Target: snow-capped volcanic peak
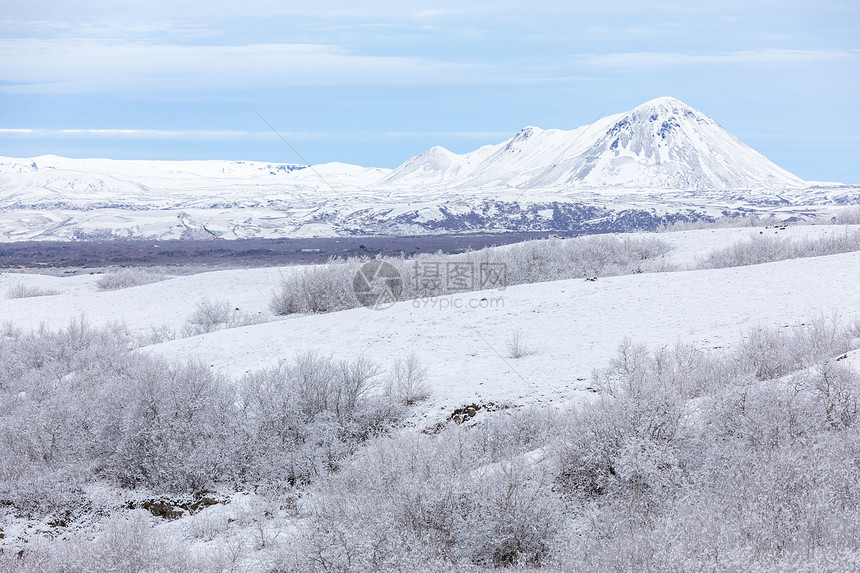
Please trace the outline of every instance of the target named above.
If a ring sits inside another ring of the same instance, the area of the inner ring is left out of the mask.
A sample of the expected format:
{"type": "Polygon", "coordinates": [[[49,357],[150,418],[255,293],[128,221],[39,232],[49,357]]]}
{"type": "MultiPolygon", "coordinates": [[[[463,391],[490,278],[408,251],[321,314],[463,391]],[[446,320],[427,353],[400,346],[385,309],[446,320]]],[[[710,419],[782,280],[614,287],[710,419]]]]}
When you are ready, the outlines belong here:
{"type": "Polygon", "coordinates": [[[630,188],[712,190],[796,188],[806,185],[802,180],[773,164],[760,154],[748,147],[710,118],[674,98],[662,97],[645,103],[628,112],[603,118],[592,124],[571,131],[549,130],[527,127],[508,140],[497,145],[486,146],[465,155],[457,155],[440,148],[434,148],[410,160],[396,170],[386,179],[386,183],[432,184],[441,183],[466,189],[503,185],[526,189],[622,187],[630,188]]]}
{"type": "Polygon", "coordinates": [[[760,154],[748,147],[710,118],[674,98],[662,97],[645,103],[629,112],[620,115],[592,144],[586,152],[575,158],[570,158],[536,184],[553,182],[571,184],[654,187],[658,188],[723,189],[779,188],[804,186],[802,180],[773,164],[760,154]]]}

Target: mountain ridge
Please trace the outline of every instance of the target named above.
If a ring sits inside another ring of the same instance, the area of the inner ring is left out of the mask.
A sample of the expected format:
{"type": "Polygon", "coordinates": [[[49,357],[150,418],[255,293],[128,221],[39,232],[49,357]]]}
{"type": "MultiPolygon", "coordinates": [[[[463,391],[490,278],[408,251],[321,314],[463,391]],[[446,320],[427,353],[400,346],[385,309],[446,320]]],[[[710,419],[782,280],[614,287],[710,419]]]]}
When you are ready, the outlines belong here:
{"type": "Polygon", "coordinates": [[[409,234],[485,231],[621,230],[656,227],[663,224],[756,214],[796,220],[831,211],[829,206],[860,204],[860,186],[805,182],[766,159],[708,117],[674,98],[662,97],[570,131],[527,126],[505,140],[460,155],[437,145],[391,169],[332,163],[307,166],[285,163],[242,161],[174,161],[71,159],[54,156],[18,159],[0,157],[0,240],[81,240],[123,238],[270,238],[378,233],[409,234]]]}

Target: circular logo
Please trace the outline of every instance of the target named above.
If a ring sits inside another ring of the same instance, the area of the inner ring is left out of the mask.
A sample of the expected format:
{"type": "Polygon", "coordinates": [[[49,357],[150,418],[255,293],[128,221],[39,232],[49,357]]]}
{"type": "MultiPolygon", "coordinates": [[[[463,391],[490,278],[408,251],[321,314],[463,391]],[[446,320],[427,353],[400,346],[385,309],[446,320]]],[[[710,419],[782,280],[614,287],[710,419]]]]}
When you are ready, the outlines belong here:
{"type": "Polygon", "coordinates": [[[360,267],[353,280],[353,292],[357,299],[363,306],[377,310],[388,308],[398,301],[403,287],[403,283],[400,274],[394,266],[384,261],[369,261],[360,267]]]}

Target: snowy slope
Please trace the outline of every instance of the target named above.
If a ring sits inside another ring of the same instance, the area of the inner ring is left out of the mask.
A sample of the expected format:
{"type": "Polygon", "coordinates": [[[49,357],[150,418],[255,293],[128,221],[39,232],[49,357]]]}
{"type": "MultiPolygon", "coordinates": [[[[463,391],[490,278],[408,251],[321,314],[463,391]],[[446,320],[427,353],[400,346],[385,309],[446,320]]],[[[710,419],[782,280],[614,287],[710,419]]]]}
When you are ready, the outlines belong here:
{"type": "Polygon", "coordinates": [[[425,307],[406,301],[384,311],[358,309],[325,315],[300,317],[164,343],[151,349],[170,357],[199,357],[220,371],[236,376],[269,365],[308,349],[345,357],[365,356],[388,367],[393,360],[415,352],[429,368],[435,398],[429,409],[449,408],[479,400],[510,401],[516,403],[570,399],[587,390],[593,369],[605,366],[625,336],[655,348],[684,340],[706,351],[730,347],[747,327],[793,325],[818,316],[841,312],[845,318],[855,317],[860,307],[860,293],[853,278],[860,272],[860,253],[848,254],[729,269],[624,276],[590,281],[576,280],[517,286],[502,292],[486,292],[463,295],[463,299],[503,297],[502,307],[481,309],[425,307]],[[507,357],[505,341],[514,329],[521,329],[524,344],[536,352],[517,361],[507,357]]]}
{"type": "MultiPolygon", "coordinates": [[[[167,275],[165,281],[112,291],[99,291],[97,284],[103,274],[72,274],[65,276],[0,271],[0,322],[8,320],[25,329],[34,329],[43,324],[51,328],[61,328],[84,314],[91,324],[100,325],[123,322],[133,334],[146,334],[154,327],[166,326],[179,328],[194,310],[195,305],[200,299],[226,300],[245,313],[267,315],[269,299],[279,284],[282,274],[296,271],[300,266],[207,271],[183,276],[167,275]],[[19,284],[58,293],[56,295],[19,299],[7,299],[9,289],[19,284]]],[[[770,236],[800,240],[835,236],[860,230],[860,225],[793,225],[784,229],[740,228],[706,229],[655,234],[651,233],[632,233],[619,236],[656,238],[670,245],[671,250],[663,256],[667,267],[683,270],[694,268],[697,262],[712,252],[766,233],[770,236]]],[[[505,250],[511,246],[503,246],[496,249],[505,250]]]]}
{"type": "Polygon", "coordinates": [[[0,323],[11,319],[18,328],[29,330],[44,325],[54,329],[66,327],[70,321],[84,316],[90,324],[100,326],[116,323],[125,324],[133,335],[146,335],[154,328],[165,326],[175,330],[180,328],[194,311],[197,303],[204,298],[214,301],[230,301],[230,306],[250,315],[269,316],[268,303],[283,273],[292,269],[260,268],[209,272],[186,276],[173,277],[163,281],[114,291],[99,291],[96,284],[102,275],[85,275],[69,277],[57,277],[34,274],[0,273],[0,323]],[[9,288],[20,283],[61,293],[57,295],[17,299],[6,299],[9,288]]]}
{"type": "MultiPolygon", "coordinates": [[[[855,278],[860,272],[860,252],[729,269],[634,275],[588,281],[575,280],[516,286],[506,290],[466,293],[431,304],[407,300],[383,311],[360,309],[328,314],[279,318],[266,323],[197,336],[150,346],[147,351],[174,358],[199,358],[225,374],[236,375],[270,366],[303,350],[316,350],[344,357],[364,355],[387,368],[396,359],[415,352],[429,368],[435,398],[426,406],[428,417],[478,399],[521,403],[567,400],[586,392],[593,368],[604,367],[625,335],[654,347],[686,340],[709,352],[731,347],[746,328],[759,325],[797,326],[817,316],[838,313],[845,319],[854,318],[860,308],[860,295],[855,278]],[[522,329],[523,343],[536,353],[517,360],[508,358],[505,341],[514,329],[522,329]],[[494,301],[491,308],[470,308],[471,302],[484,298],[494,301]]],[[[17,282],[61,291],[59,295],[27,299],[0,300],[0,325],[8,321],[20,328],[62,327],[83,314],[95,326],[123,320],[134,334],[143,335],[164,324],[177,329],[190,316],[199,299],[226,300],[246,313],[265,313],[271,292],[278,284],[280,269],[245,269],[204,273],[114,292],[96,292],[94,282],[98,276],[64,278],[0,273],[0,295],[17,282]]],[[[842,227],[816,226],[782,230],[726,229],[692,231],[658,235],[676,246],[667,259],[674,264],[687,265],[708,253],[763,231],[796,238],[821,236],[844,231],[842,227]]]]}
{"type": "Polygon", "coordinates": [[[237,161],[164,161],[85,159],[72,159],[54,156],[44,156],[28,159],[0,158],[0,209],[90,209],[111,207],[141,209],[249,207],[279,205],[302,200],[327,185],[334,187],[365,186],[387,171],[338,163],[323,164],[309,168],[300,165],[237,161]]]}

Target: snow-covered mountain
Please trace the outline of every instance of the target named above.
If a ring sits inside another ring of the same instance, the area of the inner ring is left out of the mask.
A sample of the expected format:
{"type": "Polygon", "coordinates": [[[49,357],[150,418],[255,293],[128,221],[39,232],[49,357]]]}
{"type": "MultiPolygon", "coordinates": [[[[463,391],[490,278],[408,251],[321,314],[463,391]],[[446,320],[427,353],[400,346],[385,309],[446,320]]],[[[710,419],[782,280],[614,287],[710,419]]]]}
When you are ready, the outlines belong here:
{"type": "Polygon", "coordinates": [[[303,190],[316,189],[327,181],[331,186],[367,185],[388,171],[338,163],[312,166],[244,161],[166,161],[87,159],[72,159],[54,156],[42,156],[28,159],[0,158],[0,209],[59,209],[64,208],[88,210],[96,208],[124,207],[147,208],[221,208],[261,206],[290,200],[291,194],[301,194],[303,190]]]}
{"type": "Polygon", "coordinates": [[[708,117],[673,98],[662,97],[571,131],[527,127],[503,142],[460,155],[436,146],[392,170],[335,163],[311,166],[235,161],[129,161],[45,156],[26,159],[0,158],[0,240],[126,238],[277,237],[374,233],[432,233],[462,231],[613,229],[642,228],[675,221],[759,213],[802,218],[816,212],[828,212],[828,206],[860,203],[860,187],[804,182],[748,147],[708,117]]]}
{"type": "Polygon", "coordinates": [[[627,188],[717,190],[740,189],[779,189],[805,187],[804,181],[767,160],[764,156],[748,147],[710,118],[674,98],[662,97],[645,103],[628,112],[605,117],[592,124],[571,131],[549,130],[527,127],[505,142],[480,148],[464,155],[458,155],[440,147],[435,147],[401,165],[384,182],[393,185],[409,184],[442,185],[464,188],[482,188],[494,186],[510,186],[522,189],[623,187],[627,188]]]}

